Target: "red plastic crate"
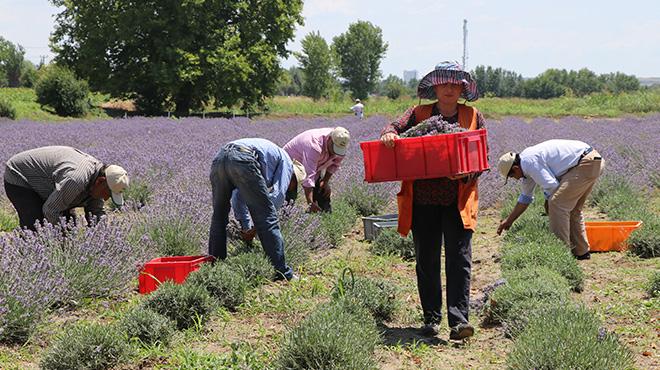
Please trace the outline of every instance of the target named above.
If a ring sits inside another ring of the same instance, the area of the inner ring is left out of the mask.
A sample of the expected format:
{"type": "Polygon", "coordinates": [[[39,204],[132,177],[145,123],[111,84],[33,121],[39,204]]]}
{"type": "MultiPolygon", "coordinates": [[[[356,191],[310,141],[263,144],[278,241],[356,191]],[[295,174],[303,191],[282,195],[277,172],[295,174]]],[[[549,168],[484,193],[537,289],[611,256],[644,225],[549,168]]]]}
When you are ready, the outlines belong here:
{"type": "Polygon", "coordinates": [[[409,180],[444,177],[487,170],[489,168],[487,157],[487,133],[485,129],[458,133],[419,137],[396,139],[394,148],[388,148],[380,141],[361,142],[360,146],[363,152],[365,175],[365,181],[372,183],[377,182],[409,180]]]}
{"type": "Polygon", "coordinates": [[[213,260],[213,256],[175,256],[171,257],[166,257],[156,258],[148,262],[141,271],[139,277],[139,293],[146,294],[156,290],[159,285],[167,280],[172,280],[176,283],[180,284],[184,282],[190,272],[197,270],[202,263],[213,260]]]}

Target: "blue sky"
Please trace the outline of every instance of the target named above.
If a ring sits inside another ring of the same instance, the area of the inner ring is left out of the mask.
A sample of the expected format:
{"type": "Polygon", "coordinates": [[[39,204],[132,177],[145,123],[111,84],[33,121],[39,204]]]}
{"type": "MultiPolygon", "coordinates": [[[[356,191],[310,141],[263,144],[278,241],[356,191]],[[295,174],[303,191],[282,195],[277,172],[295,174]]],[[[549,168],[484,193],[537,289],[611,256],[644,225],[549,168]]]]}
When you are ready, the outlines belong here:
{"type": "MultiPolygon", "coordinates": [[[[416,69],[421,76],[441,60],[462,60],[462,19],[468,19],[468,70],[480,64],[513,70],[527,77],[532,77],[549,68],[579,69],[585,67],[599,74],[618,71],[643,77],[660,77],[660,0],[629,0],[624,2],[585,0],[522,1],[512,0],[466,0],[461,2],[440,0],[403,0],[397,1],[375,0],[306,0],[304,8],[305,25],[297,28],[295,40],[288,45],[290,50],[300,51],[300,41],[308,32],[317,31],[330,43],[333,37],[345,32],[350,24],[360,20],[369,21],[383,29],[383,38],[390,45],[381,66],[384,75],[394,74],[401,77],[403,70],[416,69]]],[[[53,29],[55,9],[48,0],[0,0],[0,36],[25,47],[27,59],[38,62],[42,55],[49,59],[53,56],[48,47],[48,38],[53,29]]],[[[296,58],[291,57],[281,63],[285,67],[297,64],[296,58]]]]}

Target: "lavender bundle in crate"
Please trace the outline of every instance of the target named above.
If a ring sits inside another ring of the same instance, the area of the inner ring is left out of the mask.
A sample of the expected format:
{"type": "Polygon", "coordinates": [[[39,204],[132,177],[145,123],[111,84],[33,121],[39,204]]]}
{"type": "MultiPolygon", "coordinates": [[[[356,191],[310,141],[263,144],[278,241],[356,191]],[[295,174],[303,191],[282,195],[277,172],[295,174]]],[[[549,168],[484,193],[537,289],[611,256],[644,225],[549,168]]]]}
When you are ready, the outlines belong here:
{"type": "Polygon", "coordinates": [[[446,121],[439,115],[433,116],[423,121],[401,134],[400,137],[414,137],[438,135],[442,134],[455,133],[467,131],[466,129],[461,127],[458,123],[450,123],[446,121]]]}

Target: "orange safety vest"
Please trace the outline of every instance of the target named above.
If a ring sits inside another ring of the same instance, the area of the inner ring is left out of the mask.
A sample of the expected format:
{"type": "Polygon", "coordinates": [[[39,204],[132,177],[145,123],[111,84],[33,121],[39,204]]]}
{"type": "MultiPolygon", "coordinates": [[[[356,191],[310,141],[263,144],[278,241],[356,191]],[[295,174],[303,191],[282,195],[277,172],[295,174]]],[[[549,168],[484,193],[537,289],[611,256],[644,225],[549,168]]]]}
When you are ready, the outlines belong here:
{"type": "MultiPolygon", "coordinates": [[[[465,183],[459,180],[458,195],[458,207],[462,220],[465,229],[476,230],[478,207],[478,198],[477,179],[465,183]]],[[[404,237],[408,235],[412,225],[413,201],[413,180],[402,181],[401,190],[397,195],[398,209],[398,232],[404,237]]],[[[458,104],[458,122],[460,126],[469,130],[477,130],[477,109],[463,104],[458,104]]],[[[434,103],[415,107],[414,111],[416,124],[430,117],[431,115],[434,103]]]]}

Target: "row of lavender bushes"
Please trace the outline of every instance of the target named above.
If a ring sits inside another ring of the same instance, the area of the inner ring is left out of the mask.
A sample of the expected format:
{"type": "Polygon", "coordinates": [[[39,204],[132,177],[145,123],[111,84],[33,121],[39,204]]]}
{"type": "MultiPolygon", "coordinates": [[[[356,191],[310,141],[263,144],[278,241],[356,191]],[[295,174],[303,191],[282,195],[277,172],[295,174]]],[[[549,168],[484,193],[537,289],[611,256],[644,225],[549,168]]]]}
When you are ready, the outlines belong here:
{"type": "MultiPolygon", "coordinates": [[[[584,306],[572,301],[570,291],[580,292],[583,287],[584,274],[569,249],[549,231],[548,220],[540,202],[535,202],[508,232],[505,237],[502,249],[501,266],[504,279],[489,295],[483,308],[484,324],[495,324],[502,325],[507,336],[514,338],[514,346],[507,359],[508,367],[512,369],[596,368],[601,369],[615,369],[632,368],[632,353],[621,343],[615,333],[607,331],[594,313],[584,306]]],[[[501,213],[506,216],[515,202],[514,196],[501,213]]]]}

